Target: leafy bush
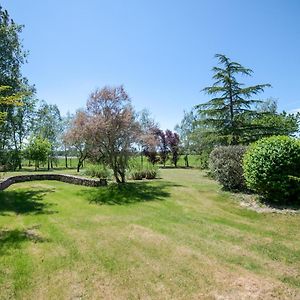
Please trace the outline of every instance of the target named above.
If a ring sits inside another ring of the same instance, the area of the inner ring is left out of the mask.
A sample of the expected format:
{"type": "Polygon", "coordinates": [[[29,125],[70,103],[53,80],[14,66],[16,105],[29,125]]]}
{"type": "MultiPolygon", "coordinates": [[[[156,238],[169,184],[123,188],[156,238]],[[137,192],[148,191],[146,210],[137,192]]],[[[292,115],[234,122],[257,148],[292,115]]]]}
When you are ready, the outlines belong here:
{"type": "Polygon", "coordinates": [[[274,202],[281,203],[296,202],[300,200],[300,141],[296,139],[285,136],[273,136],[275,137],[264,138],[254,143],[246,153],[243,164],[245,180],[248,187],[269,200],[274,202]]]}
{"type": "Polygon", "coordinates": [[[40,163],[42,163],[46,162],[49,154],[50,154],[51,150],[51,143],[46,139],[41,138],[43,137],[32,137],[29,142],[29,143],[24,151],[24,157],[29,159],[35,161],[35,169],[36,171],[39,167],[40,163]]]}
{"type": "Polygon", "coordinates": [[[100,179],[107,179],[111,178],[112,174],[111,170],[109,169],[108,169],[102,165],[89,165],[85,171],[85,175],[93,177],[96,177],[100,179]]]}
{"type": "Polygon", "coordinates": [[[221,183],[225,189],[232,190],[242,190],[246,188],[243,175],[243,169],[242,165],[243,157],[245,153],[247,148],[244,146],[221,146],[214,149],[211,153],[209,159],[209,168],[211,173],[213,177],[221,183]]]}
{"type": "Polygon", "coordinates": [[[204,170],[209,168],[209,155],[210,157],[209,151],[202,151],[197,158],[197,162],[200,169],[204,170]]]}

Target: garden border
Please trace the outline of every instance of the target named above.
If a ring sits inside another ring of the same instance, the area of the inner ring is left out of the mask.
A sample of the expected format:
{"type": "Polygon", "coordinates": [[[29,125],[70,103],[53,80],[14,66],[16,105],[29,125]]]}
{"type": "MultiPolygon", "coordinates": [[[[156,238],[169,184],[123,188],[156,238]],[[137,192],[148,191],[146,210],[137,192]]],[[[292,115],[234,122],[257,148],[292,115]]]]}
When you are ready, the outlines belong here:
{"type": "Polygon", "coordinates": [[[107,180],[105,179],[100,179],[100,180],[85,178],[77,176],[61,174],[30,174],[26,175],[22,175],[12,176],[7,178],[0,182],[0,190],[4,190],[10,186],[11,185],[16,183],[29,181],[48,180],[52,180],[59,181],[72,184],[85,186],[94,187],[106,186],[107,184],[107,180]]]}

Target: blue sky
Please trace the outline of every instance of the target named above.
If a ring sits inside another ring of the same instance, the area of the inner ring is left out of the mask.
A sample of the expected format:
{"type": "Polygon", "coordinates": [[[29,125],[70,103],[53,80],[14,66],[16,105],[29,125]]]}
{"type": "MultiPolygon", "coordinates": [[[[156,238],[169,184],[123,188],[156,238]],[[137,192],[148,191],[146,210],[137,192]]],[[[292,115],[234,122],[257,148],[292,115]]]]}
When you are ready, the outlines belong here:
{"type": "Polygon", "coordinates": [[[23,72],[36,87],[39,98],[58,105],[62,113],[74,112],[79,108],[85,106],[86,100],[91,91],[97,87],[124,84],[137,110],[148,108],[164,130],[172,127],[182,119],[183,111],[209,99],[200,89],[211,84],[211,68],[216,64],[214,53],[221,53],[254,70],[253,78],[243,78],[246,84],[269,83],[274,86],[259,97],[263,99],[271,97],[278,99],[279,109],[289,111],[300,109],[300,78],[299,74],[300,58],[300,1],[296,0],[202,0],[87,0],[83,1],[75,0],[0,0],[1,5],[7,10],[17,23],[26,25],[22,35],[24,47],[30,51],[27,65],[23,67],[23,72]]]}

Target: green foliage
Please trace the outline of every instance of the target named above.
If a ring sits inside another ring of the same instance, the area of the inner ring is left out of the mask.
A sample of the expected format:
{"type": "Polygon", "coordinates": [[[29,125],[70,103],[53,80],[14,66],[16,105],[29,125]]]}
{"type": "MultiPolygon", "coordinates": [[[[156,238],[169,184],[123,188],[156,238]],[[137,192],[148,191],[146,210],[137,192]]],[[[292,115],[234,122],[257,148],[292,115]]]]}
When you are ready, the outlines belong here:
{"type": "Polygon", "coordinates": [[[30,160],[36,161],[35,162],[35,169],[39,168],[39,163],[45,163],[51,150],[51,145],[47,139],[44,139],[40,137],[37,137],[30,140],[29,144],[26,148],[24,152],[24,157],[30,160]]]}
{"type": "Polygon", "coordinates": [[[49,104],[44,101],[41,101],[39,109],[36,113],[36,117],[34,129],[34,133],[48,140],[51,144],[52,149],[59,144],[58,140],[61,134],[62,130],[62,120],[59,109],[56,105],[49,104]]]}
{"type": "Polygon", "coordinates": [[[10,17],[7,11],[2,9],[0,5],[0,8],[0,70],[0,85],[4,85],[11,86],[14,91],[19,90],[21,85],[23,85],[27,80],[21,76],[21,66],[26,62],[27,52],[23,50],[22,41],[20,35],[24,26],[15,23],[10,17]]]}
{"type": "Polygon", "coordinates": [[[208,151],[202,151],[198,156],[197,158],[198,162],[198,167],[203,170],[207,169],[209,166],[209,158],[210,152],[208,151]]]}
{"type": "Polygon", "coordinates": [[[245,155],[243,165],[245,178],[247,186],[270,201],[280,203],[297,203],[300,199],[300,184],[299,180],[300,174],[300,141],[294,138],[283,136],[276,136],[268,138],[264,138],[252,144],[250,148],[245,155]]]}
{"type": "Polygon", "coordinates": [[[294,114],[287,114],[286,112],[280,113],[264,113],[259,116],[251,121],[252,125],[257,127],[256,134],[252,136],[252,140],[253,138],[256,140],[263,137],[267,137],[275,135],[283,135],[292,136],[299,131],[300,117],[300,113],[294,114]]]}
{"type": "Polygon", "coordinates": [[[94,163],[93,165],[89,165],[86,169],[84,173],[85,175],[98,178],[101,179],[110,179],[112,176],[112,171],[104,166],[99,164],[95,165],[94,163]]]}
{"type": "Polygon", "coordinates": [[[209,162],[209,167],[210,171],[214,178],[218,180],[222,184],[225,189],[230,190],[244,190],[245,188],[243,173],[242,161],[247,148],[244,146],[221,146],[216,148],[210,153],[209,162]]]}
{"type": "Polygon", "coordinates": [[[175,126],[175,129],[178,133],[180,137],[180,146],[181,150],[185,155],[185,166],[189,168],[189,164],[188,155],[192,153],[193,151],[193,141],[191,138],[191,136],[195,128],[195,125],[196,117],[194,113],[194,110],[192,110],[189,112],[184,111],[184,116],[181,122],[175,126]]]}
{"type": "Polygon", "coordinates": [[[27,108],[27,104],[24,98],[32,94],[35,87],[30,87],[26,78],[22,76],[22,65],[26,63],[27,51],[24,51],[21,36],[23,26],[18,24],[12,20],[7,11],[0,6],[0,126],[0,146],[1,150],[0,157],[0,164],[8,166],[14,169],[18,166],[21,167],[21,150],[24,137],[23,125],[20,129],[20,113],[27,108]]]}
{"type": "Polygon", "coordinates": [[[21,99],[27,94],[23,92],[16,93],[12,93],[12,88],[9,86],[1,86],[0,84],[0,126],[4,124],[7,114],[7,109],[15,106],[19,106],[23,105],[21,99]]]}

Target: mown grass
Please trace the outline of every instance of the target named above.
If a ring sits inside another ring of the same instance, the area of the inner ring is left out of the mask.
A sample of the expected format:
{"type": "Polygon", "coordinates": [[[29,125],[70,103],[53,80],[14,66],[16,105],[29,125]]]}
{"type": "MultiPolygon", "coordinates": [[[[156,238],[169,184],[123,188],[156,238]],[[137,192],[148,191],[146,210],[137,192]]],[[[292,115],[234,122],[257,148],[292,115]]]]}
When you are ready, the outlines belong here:
{"type": "Polygon", "coordinates": [[[152,181],[130,182],[121,188],[113,184],[106,188],[90,188],[70,185],[52,181],[19,183],[0,193],[0,298],[33,299],[138,299],[142,298],[161,299],[254,299],[300,299],[300,234],[299,230],[300,214],[291,215],[259,213],[241,208],[232,194],[221,191],[220,187],[198,170],[167,169],[161,171],[161,179],[152,181]]]}

